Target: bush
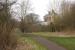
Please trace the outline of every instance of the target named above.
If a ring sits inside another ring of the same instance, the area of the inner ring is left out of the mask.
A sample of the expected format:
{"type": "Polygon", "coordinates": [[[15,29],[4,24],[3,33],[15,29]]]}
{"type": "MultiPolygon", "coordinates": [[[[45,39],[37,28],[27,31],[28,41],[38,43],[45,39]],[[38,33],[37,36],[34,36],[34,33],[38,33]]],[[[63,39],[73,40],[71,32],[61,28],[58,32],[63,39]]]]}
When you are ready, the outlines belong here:
{"type": "Polygon", "coordinates": [[[13,23],[9,22],[5,23],[0,23],[0,50],[11,50],[15,49],[17,42],[17,40],[15,34],[13,33],[15,28],[14,26],[15,26],[13,23]]]}
{"type": "Polygon", "coordinates": [[[7,0],[6,1],[5,3],[1,3],[0,1],[0,5],[4,7],[1,9],[0,10],[0,50],[14,50],[16,47],[17,41],[16,37],[14,33],[15,27],[15,22],[14,24],[15,21],[11,19],[10,9],[7,7],[9,7],[7,2],[9,1],[7,0]]]}

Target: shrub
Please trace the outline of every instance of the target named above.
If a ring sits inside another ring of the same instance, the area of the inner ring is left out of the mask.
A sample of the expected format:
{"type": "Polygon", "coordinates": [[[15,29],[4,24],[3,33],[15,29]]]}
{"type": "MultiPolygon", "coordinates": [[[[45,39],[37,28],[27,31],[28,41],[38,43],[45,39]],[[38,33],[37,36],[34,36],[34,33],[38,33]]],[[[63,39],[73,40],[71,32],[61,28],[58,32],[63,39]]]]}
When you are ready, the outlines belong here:
{"type": "Polygon", "coordinates": [[[13,33],[15,29],[14,25],[15,26],[13,23],[9,22],[5,23],[0,23],[0,50],[12,50],[16,47],[17,41],[15,34],[13,33]]]}

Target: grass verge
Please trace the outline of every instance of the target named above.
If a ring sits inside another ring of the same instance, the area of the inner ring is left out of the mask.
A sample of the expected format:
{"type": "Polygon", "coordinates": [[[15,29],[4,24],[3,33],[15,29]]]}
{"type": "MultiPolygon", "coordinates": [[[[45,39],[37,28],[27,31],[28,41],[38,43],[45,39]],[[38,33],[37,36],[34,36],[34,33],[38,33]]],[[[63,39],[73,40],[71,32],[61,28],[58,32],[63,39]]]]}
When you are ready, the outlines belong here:
{"type": "Polygon", "coordinates": [[[30,36],[25,34],[26,35],[21,35],[21,36],[18,41],[19,41],[19,45],[20,44],[17,50],[49,50],[47,48],[39,43],[35,40],[34,41],[33,37],[30,36]]]}
{"type": "Polygon", "coordinates": [[[45,32],[44,33],[42,32],[38,33],[32,33],[35,35],[43,37],[49,40],[50,41],[51,41],[58,44],[59,45],[67,49],[68,50],[75,50],[75,36],[65,35],[60,35],[55,33],[45,32]]]}
{"type": "Polygon", "coordinates": [[[64,47],[68,50],[75,50],[75,37],[44,37],[50,41],[52,41],[58,44],[59,45],[64,47]]]}

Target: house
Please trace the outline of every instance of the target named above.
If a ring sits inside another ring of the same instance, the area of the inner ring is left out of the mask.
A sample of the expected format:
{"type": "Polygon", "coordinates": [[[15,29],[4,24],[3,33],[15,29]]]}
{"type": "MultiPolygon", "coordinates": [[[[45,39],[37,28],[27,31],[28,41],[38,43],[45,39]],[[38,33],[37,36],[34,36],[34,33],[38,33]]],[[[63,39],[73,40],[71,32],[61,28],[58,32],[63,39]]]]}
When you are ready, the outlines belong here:
{"type": "Polygon", "coordinates": [[[54,19],[57,15],[54,10],[50,11],[49,11],[47,15],[44,16],[44,21],[48,23],[48,24],[53,23],[54,23],[54,19]]]}

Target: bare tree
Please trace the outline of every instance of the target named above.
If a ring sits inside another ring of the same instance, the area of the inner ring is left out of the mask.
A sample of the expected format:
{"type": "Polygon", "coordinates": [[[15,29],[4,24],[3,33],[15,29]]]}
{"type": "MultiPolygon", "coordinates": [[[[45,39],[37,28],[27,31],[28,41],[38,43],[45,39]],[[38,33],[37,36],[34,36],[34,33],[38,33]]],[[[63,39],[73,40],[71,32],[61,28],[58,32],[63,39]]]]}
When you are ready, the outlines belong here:
{"type": "Polygon", "coordinates": [[[73,3],[71,3],[68,1],[63,0],[61,4],[61,9],[60,7],[61,13],[57,18],[56,16],[55,20],[56,26],[58,30],[64,30],[68,29],[73,30],[75,27],[75,23],[74,25],[75,19],[74,21],[75,15],[75,4],[73,3]]]}
{"type": "Polygon", "coordinates": [[[70,27],[74,27],[74,25],[75,19],[74,21],[75,15],[74,16],[75,12],[74,13],[75,10],[74,11],[75,6],[75,4],[73,3],[67,2],[65,1],[63,2],[61,8],[62,6],[62,21],[64,22],[62,22],[65,26],[70,27]]]}
{"type": "MultiPolygon", "coordinates": [[[[22,32],[24,32],[26,25],[26,21],[27,19],[26,15],[27,15],[29,10],[31,9],[30,6],[30,1],[28,0],[26,0],[22,2],[21,9],[21,17],[20,28],[22,32]]],[[[26,27],[26,29],[27,29],[27,28],[26,27]]]]}
{"type": "Polygon", "coordinates": [[[12,4],[16,3],[16,1],[12,2],[13,3],[7,2],[10,0],[2,0],[5,1],[4,3],[0,1],[0,6],[1,4],[2,8],[0,8],[0,50],[13,50],[15,48],[16,44],[16,39],[11,36],[13,36],[12,32],[13,33],[15,27],[15,23],[14,22],[11,18],[10,10],[9,6],[14,5],[12,4]]]}

